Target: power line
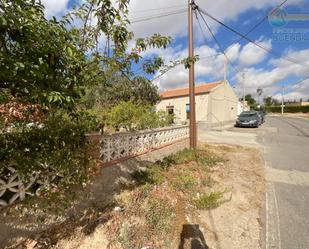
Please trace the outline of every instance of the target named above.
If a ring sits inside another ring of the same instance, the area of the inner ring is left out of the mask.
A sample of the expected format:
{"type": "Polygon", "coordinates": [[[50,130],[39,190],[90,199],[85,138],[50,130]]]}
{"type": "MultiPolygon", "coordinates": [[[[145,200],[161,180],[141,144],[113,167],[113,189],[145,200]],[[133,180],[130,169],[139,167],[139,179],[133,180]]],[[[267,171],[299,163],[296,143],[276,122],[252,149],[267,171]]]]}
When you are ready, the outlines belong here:
{"type": "MultiPolygon", "coordinates": [[[[251,33],[257,28],[266,20],[267,20],[269,15],[264,16],[257,24],[256,24],[248,31],[244,34],[244,36],[248,36],[251,33]]],[[[233,41],[231,45],[233,45],[227,49],[226,52],[227,52],[235,46],[242,40],[243,40],[243,37],[241,37],[238,39],[233,41]]],[[[280,4],[274,9],[273,9],[271,13],[274,13],[276,11],[285,4],[288,0],[285,0],[280,4]]]]}
{"type": "Polygon", "coordinates": [[[275,56],[290,62],[295,64],[303,66],[308,67],[308,65],[305,65],[295,61],[292,59],[288,57],[282,57],[281,55],[274,51],[269,49],[258,43],[254,41],[248,37],[244,35],[238,31],[232,28],[225,24],[221,21],[214,17],[204,10],[198,8],[200,12],[207,16],[216,22],[223,26],[227,29],[241,37],[251,43],[265,51],[275,56]]]}
{"type": "Polygon", "coordinates": [[[183,13],[187,11],[188,10],[178,10],[180,11],[169,12],[158,15],[156,15],[152,16],[139,19],[134,19],[130,22],[131,24],[136,23],[147,21],[163,17],[165,17],[169,16],[183,13]]]}
{"type": "Polygon", "coordinates": [[[129,12],[131,13],[138,13],[147,12],[160,10],[173,9],[179,7],[184,7],[187,5],[184,4],[180,5],[176,5],[159,8],[145,9],[133,11],[129,12]]]}
{"type": "MultiPolygon", "coordinates": [[[[195,15],[197,21],[203,37],[206,42],[207,40],[206,34],[205,34],[200,22],[199,18],[198,18],[196,10],[194,11],[195,15]]],[[[207,48],[207,50],[209,54],[211,57],[216,57],[214,56],[218,55],[222,54],[220,53],[221,54],[217,53],[215,55],[211,55],[211,54],[210,50],[208,46],[206,46],[207,48]]],[[[209,58],[209,56],[206,57],[209,58]]]]}
{"type": "Polygon", "coordinates": [[[233,66],[233,65],[231,61],[227,55],[226,54],[223,48],[218,40],[212,31],[210,27],[201,13],[199,9],[197,9],[207,28],[215,42],[218,46],[221,51],[221,52],[225,57],[232,67],[235,72],[235,73],[239,73],[241,71],[237,69],[233,66]]]}

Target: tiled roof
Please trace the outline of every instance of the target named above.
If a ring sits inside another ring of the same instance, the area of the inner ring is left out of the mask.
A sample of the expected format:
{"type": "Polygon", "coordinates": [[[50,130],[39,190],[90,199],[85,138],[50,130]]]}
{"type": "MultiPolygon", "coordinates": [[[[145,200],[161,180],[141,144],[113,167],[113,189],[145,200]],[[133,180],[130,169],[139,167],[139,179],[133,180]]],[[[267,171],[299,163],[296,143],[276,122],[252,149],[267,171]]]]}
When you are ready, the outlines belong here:
{"type": "MultiPolygon", "coordinates": [[[[163,92],[160,95],[163,99],[180,97],[189,96],[189,88],[177,88],[179,89],[174,89],[163,92]]],[[[196,86],[195,87],[195,94],[200,94],[207,93],[211,92],[209,91],[222,83],[222,81],[218,81],[220,82],[215,82],[204,84],[206,83],[196,86]]]]}

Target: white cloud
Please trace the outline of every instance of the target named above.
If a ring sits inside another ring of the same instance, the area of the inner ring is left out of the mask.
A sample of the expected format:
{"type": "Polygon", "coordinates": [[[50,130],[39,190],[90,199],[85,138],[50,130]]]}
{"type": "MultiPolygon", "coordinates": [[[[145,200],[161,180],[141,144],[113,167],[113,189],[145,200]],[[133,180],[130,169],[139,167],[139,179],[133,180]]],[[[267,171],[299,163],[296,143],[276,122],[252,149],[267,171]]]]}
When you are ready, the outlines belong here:
{"type": "MultiPolygon", "coordinates": [[[[299,84],[295,85],[298,82],[291,82],[291,80],[287,80],[291,77],[295,78],[302,79],[309,76],[308,68],[309,66],[309,49],[303,49],[305,50],[293,51],[289,51],[284,54],[285,57],[308,65],[307,67],[290,62],[284,59],[272,59],[270,62],[274,68],[270,70],[262,69],[255,69],[254,67],[246,68],[245,79],[245,84],[246,92],[255,95],[257,88],[263,88],[264,90],[265,96],[273,95],[278,98],[281,98],[281,94],[273,94],[281,90],[281,84],[290,85],[286,89],[286,93],[285,95],[288,99],[293,98],[309,98],[309,79],[299,84]]],[[[242,76],[240,73],[235,76],[237,91],[241,93],[243,86],[243,81],[242,76]]]]}
{"type": "MultiPolygon", "coordinates": [[[[268,53],[255,45],[251,43],[247,43],[242,49],[239,55],[239,61],[242,66],[248,66],[260,63],[261,62],[266,58],[267,54],[268,53]]],[[[257,41],[259,44],[267,49],[271,49],[272,45],[271,44],[271,40],[268,40],[264,41],[257,41]]]]}
{"type": "Polygon", "coordinates": [[[65,15],[68,11],[68,6],[69,0],[41,0],[43,5],[45,6],[45,14],[47,18],[52,18],[50,17],[55,16],[57,17],[65,15]]]}
{"type": "MultiPolygon", "coordinates": [[[[261,10],[265,10],[265,16],[267,13],[265,8],[272,8],[280,4],[283,0],[261,0],[257,1],[247,0],[235,0],[231,1],[227,0],[197,0],[196,3],[200,7],[219,19],[224,22],[233,20],[236,21],[240,14],[252,9],[261,10]]],[[[170,35],[174,37],[181,37],[187,35],[187,14],[185,13],[173,15],[139,23],[132,24],[131,29],[138,37],[148,36],[154,33],[160,33],[164,35],[170,35]]],[[[170,1],[162,0],[151,1],[139,0],[132,0],[130,4],[130,19],[135,20],[149,17],[164,13],[168,13],[180,10],[186,10],[187,6],[187,0],[168,0],[170,1]],[[143,10],[148,10],[151,9],[152,11],[143,12],[143,10]],[[156,11],[152,9],[157,9],[156,11]]],[[[298,4],[306,0],[290,0],[286,5],[298,4]]],[[[218,24],[212,22],[206,17],[207,22],[209,22],[211,27],[215,30],[218,28],[218,24]]],[[[205,33],[207,33],[205,27],[205,33]]]]}

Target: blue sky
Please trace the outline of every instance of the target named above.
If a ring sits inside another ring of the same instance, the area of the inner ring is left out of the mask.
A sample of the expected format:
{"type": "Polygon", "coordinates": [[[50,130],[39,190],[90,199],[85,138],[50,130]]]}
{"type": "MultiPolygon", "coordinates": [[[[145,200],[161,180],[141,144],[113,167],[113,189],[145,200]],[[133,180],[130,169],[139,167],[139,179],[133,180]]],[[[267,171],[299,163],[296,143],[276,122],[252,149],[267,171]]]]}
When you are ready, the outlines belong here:
{"type": "MultiPolygon", "coordinates": [[[[228,50],[227,55],[233,65],[228,65],[228,79],[239,95],[242,91],[243,85],[242,72],[245,72],[245,86],[246,92],[256,95],[256,88],[263,88],[265,96],[272,96],[280,98],[281,86],[285,84],[285,99],[309,99],[309,79],[298,84],[294,84],[309,75],[309,40],[303,41],[275,41],[274,36],[274,27],[266,20],[248,36],[253,40],[270,49],[281,56],[281,58],[268,53],[244,40],[233,44],[239,37],[206,17],[205,18],[224,50],[233,45],[232,49],[228,50]],[[306,66],[299,65],[283,59],[287,57],[306,66]]],[[[241,33],[245,33],[249,30],[273,9],[284,0],[275,0],[271,1],[265,0],[215,0],[196,0],[196,4],[217,18],[241,33]]],[[[172,60],[177,60],[187,56],[187,17],[186,12],[134,24],[129,28],[139,37],[145,37],[155,33],[172,36],[174,43],[165,51],[153,49],[142,56],[160,55],[168,62],[172,60]]],[[[130,19],[135,20],[146,17],[177,11],[185,10],[187,6],[187,0],[130,0],[130,19]]],[[[223,65],[226,58],[222,55],[201,59],[196,66],[196,83],[223,80],[223,65]]],[[[216,54],[221,52],[207,30],[201,18],[199,18],[203,29],[203,33],[207,36],[205,40],[196,21],[194,26],[195,36],[195,51],[201,58],[216,54]]],[[[162,89],[168,89],[187,86],[187,72],[181,64],[154,82],[162,89]]],[[[75,3],[79,4],[81,0],[42,0],[46,8],[46,16],[54,15],[59,17],[69,11],[75,3]]],[[[290,0],[282,7],[287,13],[292,14],[309,13],[309,1],[303,0],[290,0]]],[[[306,34],[309,39],[309,20],[305,21],[291,21],[282,28],[295,30],[306,34]]],[[[288,29],[287,33],[292,32],[288,29]]],[[[159,75],[149,77],[155,77],[159,75]]]]}

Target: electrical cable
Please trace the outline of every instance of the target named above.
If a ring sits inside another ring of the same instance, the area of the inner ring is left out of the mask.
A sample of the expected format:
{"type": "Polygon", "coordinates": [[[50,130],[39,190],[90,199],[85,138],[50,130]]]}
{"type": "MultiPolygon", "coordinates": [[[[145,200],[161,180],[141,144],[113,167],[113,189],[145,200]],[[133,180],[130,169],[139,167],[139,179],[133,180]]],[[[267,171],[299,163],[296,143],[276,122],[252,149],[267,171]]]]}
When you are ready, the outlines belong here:
{"type": "MultiPolygon", "coordinates": [[[[256,24],[248,31],[244,34],[244,36],[248,36],[251,33],[257,28],[266,20],[267,20],[269,15],[264,16],[257,24],[256,24]]],[[[233,41],[231,45],[233,46],[227,48],[226,51],[227,52],[234,47],[238,43],[242,40],[243,40],[243,37],[241,37],[238,39],[233,41]]],[[[284,0],[283,2],[274,9],[271,12],[271,14],[278,10],[281,7],[289,0],[284,0]]]]}
{"type": "Polygon", "coordinates": [[[129,13],[137,13],[148,12],[152,11],[163,10],[175,8],[180,7],[178,8],[182,7],[186,7],[186,5],[184,4],[180,5],[169,6],[160,8],[145,9],[141,10],[132,11],[129,13]]]}
{"type": "Polygon", "coordinates": [[[187,10],[181,10],[179,11],[170,12],[166,13],[162,13],[162,14],[149,17],[147,17],[139,19],[134,19],[130,22],[131,24],[138,23],[151,20],[169,16],[183,13],[187,12],[187,10]]]}
{"type": "Polygon", "coordinates": [[[212,31],[210,27],[201,13],[198,7],[197,11],[198,11],[206,26],[212,37],[219,48],[221,52],[225,57],[229,63],[232,67],[235,72],[235,73],[239,73],[240,71],[240,70],[234,67],[231,61],[227,55],[226,54],[222,46],[212,31]]]}
{"type": "Polygon", "coordinates": [[[203,9],[198,8],[199,11],[210,18],[224,27],[234,33],[251,43],[260,48],[268,53],[280,58],[281,59],[283,59],[292,63],[306,67],[308,67],[309,65],[305,65],[301,63],[297,62],[292,59],[288,57],[282,57],[281,55],[274,51],[269,49],[258,43],[254,41],[250,38],[244,35],[238,31],[232,28],[221,21],[214,17],[203,9]]]}

